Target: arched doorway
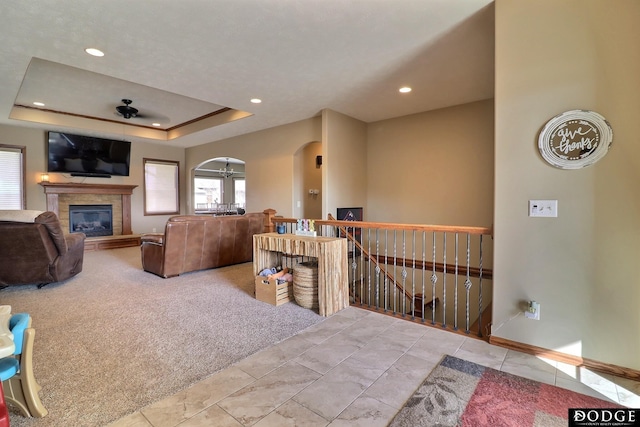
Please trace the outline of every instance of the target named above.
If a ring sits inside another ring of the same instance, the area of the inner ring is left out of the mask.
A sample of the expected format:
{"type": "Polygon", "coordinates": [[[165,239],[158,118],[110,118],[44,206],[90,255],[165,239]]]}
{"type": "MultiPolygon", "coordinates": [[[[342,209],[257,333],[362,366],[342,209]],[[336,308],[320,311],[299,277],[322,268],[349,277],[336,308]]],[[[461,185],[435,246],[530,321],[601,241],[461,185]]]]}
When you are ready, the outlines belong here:
{"type": "Polygon", "coordinates": [[[218,157],[202,163],[195,168],[193,178],[193,204],[195,213],[231,214],[244,212],[246,204],[245,161],[230,157],[218,157]]]}
{"type": "Polygon", "coordinates": [[[318,141],[314,141],[306,144],[297,151],[294,156],[295,174],[294,185],[293,187],[296,204],[293,211],[295,216],[299,218],[322,219],[322,144],[318,141]]]}

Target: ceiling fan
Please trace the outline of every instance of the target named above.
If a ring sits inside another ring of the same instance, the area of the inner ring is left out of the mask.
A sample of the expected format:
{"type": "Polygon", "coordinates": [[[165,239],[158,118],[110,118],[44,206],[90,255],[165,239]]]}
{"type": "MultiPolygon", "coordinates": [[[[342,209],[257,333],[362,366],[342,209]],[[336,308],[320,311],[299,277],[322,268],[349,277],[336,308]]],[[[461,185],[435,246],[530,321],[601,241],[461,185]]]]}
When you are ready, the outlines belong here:
{"type": "Polygon", "coordinates": [[[121,102],[126,105],[121,105],[116,107],[116,114],[124,118],[125,119],[129,119],[137,117],[140,118],[144,118],[144,115],[139,114],[139,110],[131,106],[132,100],[128,99],[122,99],[121,102]]]}

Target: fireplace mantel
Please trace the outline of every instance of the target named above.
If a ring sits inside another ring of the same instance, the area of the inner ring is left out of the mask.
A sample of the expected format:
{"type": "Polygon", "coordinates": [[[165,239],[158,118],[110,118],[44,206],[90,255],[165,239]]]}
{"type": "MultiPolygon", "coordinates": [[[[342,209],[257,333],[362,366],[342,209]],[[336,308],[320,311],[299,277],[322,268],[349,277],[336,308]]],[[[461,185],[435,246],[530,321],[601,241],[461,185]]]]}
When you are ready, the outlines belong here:
{"type": "Polygon", "coordinates": [[[40,185],[43,186],[46,197],[48,211],[54,211],[59,217],[59,194],[117,194],[121,195],[122,201],[122,235],[132,235],[131,224],[131,196],[136,185],[92,184],[70,183],[57,183],[41,182],[40,185]]]}

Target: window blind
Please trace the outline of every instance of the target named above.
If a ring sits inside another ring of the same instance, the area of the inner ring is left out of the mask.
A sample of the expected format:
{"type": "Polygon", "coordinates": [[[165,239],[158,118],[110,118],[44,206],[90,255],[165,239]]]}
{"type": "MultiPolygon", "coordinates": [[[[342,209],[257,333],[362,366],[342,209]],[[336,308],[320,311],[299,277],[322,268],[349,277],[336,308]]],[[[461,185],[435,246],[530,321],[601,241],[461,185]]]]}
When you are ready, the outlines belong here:
{"type": "Polygon", "coordinates": [[[5,210],[16,210],[23,209],[23,188],[22,151],[19,149],[0,147],[0,172],[2,170],[0,182],[0,209],[5,210]]]}
{"type": "Polygon", "coordinates": [[[159,161],[144,159],[144,164],[145,176],[144,180],[145,200],[145,214],[173,214],[179,212],[178,201],[178,166],[177,162],[159,161]]]}

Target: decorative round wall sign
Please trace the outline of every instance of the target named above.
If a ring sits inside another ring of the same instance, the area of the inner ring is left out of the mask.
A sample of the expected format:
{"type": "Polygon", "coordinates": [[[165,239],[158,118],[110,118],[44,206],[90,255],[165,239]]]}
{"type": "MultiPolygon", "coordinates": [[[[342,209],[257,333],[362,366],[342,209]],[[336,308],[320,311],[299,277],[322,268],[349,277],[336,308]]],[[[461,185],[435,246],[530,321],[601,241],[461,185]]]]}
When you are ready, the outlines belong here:
{"type": "Polygon", "coordinates": [[[539,135],[538,144],[541,155],[550,165],[564,169],[579,169],[593,164],[605,156],[612,142],[613,132],[609,123],[598,113],[585,110],[572,110],[557,115],[548,121],[539,135]]]}

